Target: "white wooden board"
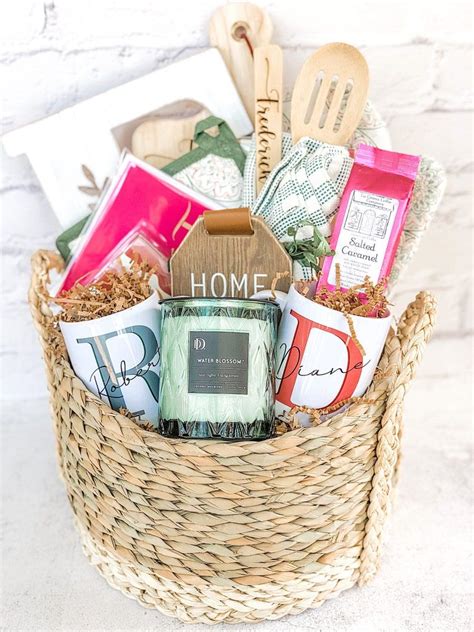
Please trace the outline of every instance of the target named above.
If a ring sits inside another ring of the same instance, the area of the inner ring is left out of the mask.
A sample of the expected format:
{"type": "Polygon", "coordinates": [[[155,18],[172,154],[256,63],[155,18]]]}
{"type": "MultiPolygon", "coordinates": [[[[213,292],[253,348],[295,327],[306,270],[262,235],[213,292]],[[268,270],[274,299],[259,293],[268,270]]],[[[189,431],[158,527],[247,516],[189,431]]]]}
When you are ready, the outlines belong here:
{"type": "Polygon", "coordinates": [[[91,198],[77,189],[81,185],[87,185],[80,165],[85,164],[93,173],[97,182],[101,185],[105,178],[112,176],[119,161],[122,148],[117,140],[117,128],[137,121],[131,130],[147,115],[168,104],[185,99],[191,99],[205,106],[211,113],[226,120],[238,138],[252,133],[253,127],[220,53],[214,48],[151,73],[68,108],[56,114],[6,134],[2,139],[7,153],[12,156],[27,155],[62,226],[68,227],[86,215],[91,198]]]}

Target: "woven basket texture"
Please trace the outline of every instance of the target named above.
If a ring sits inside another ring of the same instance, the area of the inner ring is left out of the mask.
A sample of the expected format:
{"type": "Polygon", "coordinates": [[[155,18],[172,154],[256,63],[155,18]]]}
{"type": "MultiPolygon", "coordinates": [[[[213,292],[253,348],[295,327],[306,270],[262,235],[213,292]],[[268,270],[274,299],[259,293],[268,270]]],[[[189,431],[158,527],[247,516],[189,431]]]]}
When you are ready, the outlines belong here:
{"type": "Polygon", "coordinates": [[[168,439],[138,427],[132,420],[114,411],[88,391],[74,373],[50,327],[52,315],[48,305],[46,288],[51,268],[60,265],[56,254],[41,250],[33,256],[30,304],[43,347],[60,470],[88,559],[112,586],[143,604],[186,622],[256,622],[280,617],[314,607],[356,584],[363,585],[373,578],[379,566],[382,532],[390,507],[399,461],[404,397],[433,327],[436,303],[428,292],[420,292],[399,320],[397,331],[391,331],[379,367],[379,375],[366,394],[366,403],[358,403],[316,427],[301,429],[261,442],[233,442],[168,439]]]}

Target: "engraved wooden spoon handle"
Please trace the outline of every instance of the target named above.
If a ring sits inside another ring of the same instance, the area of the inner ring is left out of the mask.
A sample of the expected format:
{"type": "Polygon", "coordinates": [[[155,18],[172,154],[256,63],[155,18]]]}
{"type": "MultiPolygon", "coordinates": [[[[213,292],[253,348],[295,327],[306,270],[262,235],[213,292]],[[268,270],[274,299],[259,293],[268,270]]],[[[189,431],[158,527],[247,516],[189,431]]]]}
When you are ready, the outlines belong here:
{"type": "Polygon", "coordinates": [[[282,103],[283,81],[283,57],[281,48],[275,44],[258,47],[254,51],[255,99],[256,166],[256,186],[258,195],[272,169],[281,159],[282,135],[282,103]]]}

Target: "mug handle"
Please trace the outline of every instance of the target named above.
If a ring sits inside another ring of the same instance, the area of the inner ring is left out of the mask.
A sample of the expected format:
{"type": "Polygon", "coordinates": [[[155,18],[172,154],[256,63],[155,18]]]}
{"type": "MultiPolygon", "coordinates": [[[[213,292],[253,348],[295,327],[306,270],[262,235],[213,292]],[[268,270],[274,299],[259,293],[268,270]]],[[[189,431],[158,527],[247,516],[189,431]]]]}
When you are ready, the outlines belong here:
{"type": "Polygon", "coordinates": [[[276,302],[282,312],[286,305],[288,298],[288,294],[284,292],[276,290],[272,292],[272,290],[262,290],[252,295],[250,298],[259,300],[264,299],[270,299],[276,302]]]}

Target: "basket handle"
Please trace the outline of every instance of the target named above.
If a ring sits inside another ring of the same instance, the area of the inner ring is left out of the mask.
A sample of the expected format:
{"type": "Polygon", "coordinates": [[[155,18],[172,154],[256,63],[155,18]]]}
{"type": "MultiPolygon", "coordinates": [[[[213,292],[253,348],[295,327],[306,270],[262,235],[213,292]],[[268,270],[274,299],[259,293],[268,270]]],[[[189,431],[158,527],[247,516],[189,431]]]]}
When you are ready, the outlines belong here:
{"type": "Polygon", "coordinates": [[[48,326],[53,316],[50,308],[48,304],[48,296],[47,285],[49,282],[49,276],[50,270],[54,268],[59,271],[63,268],[64,263],[59,255],[53,251],[43,250],[39,250],[33,254],[31,260],[32,276],[28,295],[30,307],[36,328],[40,336],[41,343],[44,351],[47,352],[49,343],[48,326]]]}
{"type": "Polygon", "coordinates": [[[48,386],[50,393],[50,403],[56,439],[56,449],[61,476],[64,476],[60,435],[60,412],[58,408],[57,400],[54,396],[54,385],[57,381],[55,376],[56,348],[51,339],[51,322],[53,318],[53,314],[49,306],[47,286],[49,282],[51,268],[62,270],[64,263],[60,256],[55,252],[44,250],[39,250],[33,254],[31,261],[32,274],[28,297],[31,311],[35,326],[38,332],[42,348],[48,386]]]}
{"type": "Polygon", "coordinates": [[[391,386],[377,439],[376,459],[367,515],[368,515],[361,558],[359,585],[365,585],[373,579],[379,567],[381,551],[383,529],[390,509],[391,497],[397,475],[400,458],[400,448],[404,399],[409,386],[414,377],[416,369],[422,358],[424,349],[432,334],[436,316],[436,301],[429,292],[423,291],[418,294],[413,302],[409,304],[399,321],[397,331],[399,345],[397,371],[391,386]]]}
{"type": "Polygon", "coordinates": [[[418,293],[414,301],[409,304],[399,321],[397,329],[397,335],[400,341],[402,358],[402,369],[405,373],[405,377],[410,381],[413,379],[416,369],[422,358],[425,346],[431,338],[436,319],[437,303],[433,295],[427,291],[423,291],[418,293]]]}

